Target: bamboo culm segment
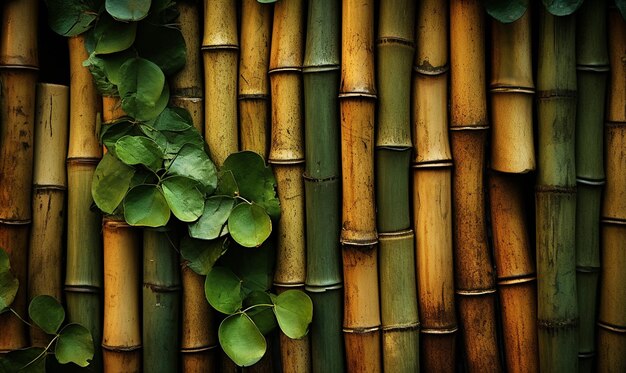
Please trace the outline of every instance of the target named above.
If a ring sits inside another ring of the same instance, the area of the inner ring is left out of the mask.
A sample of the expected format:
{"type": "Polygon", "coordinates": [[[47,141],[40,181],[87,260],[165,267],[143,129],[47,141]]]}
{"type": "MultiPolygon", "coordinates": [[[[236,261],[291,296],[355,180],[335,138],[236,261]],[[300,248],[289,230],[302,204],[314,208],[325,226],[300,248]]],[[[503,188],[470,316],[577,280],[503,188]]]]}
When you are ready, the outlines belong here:
{"type": "Polygon", "coordinates": [[[261,3],[255,0],[243,0],[241,10],[241,52],[239,62],[239,82],[238,91],[239,109],[240,143],[242,150],[251,150],[267,158],[268,154],[269,134],[269,110],[270,106],[269,99],[269,84],[267,74],[269,68],[270,44],[273,9],[270,5],[261,3]]]}
{"type": "Polygon", "coordinates": [[[39,65],[37,40],[38,30],[38,6],[39,2],[36,0],[9,0],[2,3],[2,31],[0,34],[0,68],[14,68],[32,70],[38,70],[39,65]]]}

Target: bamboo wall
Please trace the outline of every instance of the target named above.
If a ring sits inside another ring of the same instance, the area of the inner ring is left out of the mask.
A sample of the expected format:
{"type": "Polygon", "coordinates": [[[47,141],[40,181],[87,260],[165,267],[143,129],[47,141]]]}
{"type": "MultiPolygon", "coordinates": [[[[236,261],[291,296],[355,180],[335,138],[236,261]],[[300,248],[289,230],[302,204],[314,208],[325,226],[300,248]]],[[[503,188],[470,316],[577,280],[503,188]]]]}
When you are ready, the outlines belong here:
{"type": "MultiPolygon", "coordinates": [[[[81,61],[87,58],[82,37],[73,37],[54,52],[69,58],[43,56],[57,36],[39,18],[46,6],[34,0],[5,0],[0,6],[0,247],[8,252],[21,289],[12,307],[25,318],[27,299],[46,293],[61,299],[71,322],[81,322],[92,331],[96,348],[94,371],[109,371],[151,371],[155,367],[188,372],[294,372],[533,371],[625,372],[626,366],[626,244],[626,21],[611,1],[587,1],[569,16],[535,2],[510,23],[492,19],[479,0],[362,1],[280,0],[275,4],[226,0],[181,3],[180,20],[188,50],[187,67],[171,80],[173,104],[189,108],[198,129],[204,132],[213,159],[220,165],[230,152],[245,149],[257,151],[274,167],[282,212],[277,234],[276,292],[304,288],[314,301],[314,320],[308,337],[294,342],[282,334],[271,341],[266,359],[243,371],[218,353],[216,334],[218,320],[204,300],[203,279],[178,260],[177,243],[108,219],[91,210],[90,179],[103,153],[97,138],[103,104],[81,61]],[[169,276],[163,292],[144,291],[143,317],[139,288],[152,281],[149,273],[141,277],[140,260],[158,255],[169,276]],[[159,305],[163,297],[176,318],[148,319],[147,304],[159,305]]],[[[8,312],[0,314],[0,354],[49,341],[8,312]]]]}

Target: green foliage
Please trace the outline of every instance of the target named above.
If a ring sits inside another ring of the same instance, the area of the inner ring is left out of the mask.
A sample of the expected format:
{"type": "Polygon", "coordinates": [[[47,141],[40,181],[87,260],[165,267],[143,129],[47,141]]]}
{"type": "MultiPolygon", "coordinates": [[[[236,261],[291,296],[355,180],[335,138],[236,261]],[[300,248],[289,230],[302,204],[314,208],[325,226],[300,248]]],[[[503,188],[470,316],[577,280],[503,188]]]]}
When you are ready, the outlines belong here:
{"type": "Polygon", "coordinates": [[[13,301],[17,293],[19,286],[19,282],[17,278],[15,278],[10,269],[10,263],[8,254],[4,250],[0,249],[0,313],[5,312],[13,301]]]}
{"type": "Polygon", "coordinates": [[[553,15],[558,16],[564,16],[569,15],[576,11],[582,4],[584,0],[542,0],[543,3],[547,11],[553,15]]]}
{"type": "Polygon", "coordinates": [[[30,303],[28,310],[29,316],[33,322],[47,334],[55,334],[59,329],[65,319],[65,312],[62,306],[55,298],[48,295],[40,295],[33,298],[30,303]]]}
{"type": "Polygon", "coordinates": [[[64,364],[72,362],[82,367],[85,367],[89,365],[89,360],[93,359],[94,349],[92,337],[89,331],[80,324],[72,323],[63,328],[58,335],[58,339],[55,348],[55,355],[60,364],[64,364]]]}
{"type": "Polygon", "coordinates": [[[626,20],[626,0],[615,0],[615,4],[616,6],[619,10],[623,18],[626,20]]]}
{"type": "Polygon", "coordinates": [[[245,247],[258,247],[270,236],[272,229],[272,223],[270,217],[264,209],[255,203],[249,204],[244,203],[237,206],[233,209],[228,220],[228,229],[233,239],[239,244],[245,247]]]}
{"type": "Polygon", "coordinates": [[[57,33],[66,36],[72,36],[80,34],[86,31],[92,27],[98,16],[99,10],[102,4],[102,0],[83,0],[79,1],[73,0],[47,0],[50,27],[57,33]]]}
{"type": "Polygon", "coordinates": [[[244,313],[240,313],[228,317],[221,322],[218,333],[220,343],[225,353],[235,362],[241,366],[249,366],[254,364],[260,360],[265,353],[267,347],[266,342],[264,337],[252,319],[244,313]]]}
{"type": "Polygon", "coordinates": [[[105,6],[108,13],[116,19],[122,21],[138,21],[146,17],[150,8],[151,0],[106,0],[105,6]]]}
{"type": "Polygon", "coordinates": [[[484,5],[488,14],[500,22],[505,23],[510,23],[516,21],[524,15],[528,7],[528,0],[484,0],[484,5]]]}

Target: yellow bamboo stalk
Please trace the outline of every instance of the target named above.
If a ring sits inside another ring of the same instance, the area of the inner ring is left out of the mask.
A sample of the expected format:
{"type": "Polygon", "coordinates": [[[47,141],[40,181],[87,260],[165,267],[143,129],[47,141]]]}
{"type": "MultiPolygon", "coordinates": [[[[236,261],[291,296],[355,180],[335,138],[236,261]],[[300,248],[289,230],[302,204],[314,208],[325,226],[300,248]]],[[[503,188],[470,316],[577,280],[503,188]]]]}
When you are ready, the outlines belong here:
{"type": "Polygon", "coordinates": [[[208,144],[213,162],[219,167],[228,155],[238,150],[237,103],[237,88],[238,44],[236,2],[230,0],[204,0],[204,35],[202,43],[202,48],[204,63],[205,97],[205,139],[208,144]]]}
{"type": "Polygon", "coordinates": [[[7,0],[2,2],[2,32],[0,32],[0,65],[4,68],[32,69],[37,70],[39,66],[38,57],[37,38],[38,0],[7,0]]]}
{"type": "Polygon", "coordinates": [[[255,0],[243,0],[241,10],[241,53],[239,63],[239,86],[238,90],[239,108],[240,141],[242,150],[251,150],[267,157],[269,137],[269,101],[269,84],[267,74],[269,68],[270,42],[273,9],[272,5],[262,4],[255,0]]]}

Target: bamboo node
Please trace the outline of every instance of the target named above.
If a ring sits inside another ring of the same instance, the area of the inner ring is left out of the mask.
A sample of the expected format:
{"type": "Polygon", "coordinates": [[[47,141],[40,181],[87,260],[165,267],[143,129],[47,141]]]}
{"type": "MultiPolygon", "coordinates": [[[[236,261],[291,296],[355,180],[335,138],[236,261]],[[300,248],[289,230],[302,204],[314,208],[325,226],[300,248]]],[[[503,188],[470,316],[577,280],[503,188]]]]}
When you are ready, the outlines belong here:
{"type": "Polygon", "coordinates": [[[82,157],[68,157],[66,161],[66,164],[70,165],[71,164],[81,164],[92,165],[96,165],[99,163],[100,159],[101,158],[82,157]]]}
{"type": "Polygon", "coordinates": [[[216,345],[196,347],[190,348],[181,348],[180,351],[182,353],[193,353],[209,351],[217,348],[217,343],[216,345]]]}
{"type": "Polygon", "coordinates": [[[283,159],[269,158],[268,161],[269,164],[286,165],[296,165],[305,163],[305,159],[303,158],[287,159],[283,159]]]}
{"type": "Polygon", "coordinates": [[[568,318],[570,319],[550,320],[537,320],[538,327],[545,329],[560,329],[573,328],[578,326],[579,322],[579,318],[568,318]]]}
{"type": "Polygon", "coordinates": [[[605,127],[615,127],[619,128],[622,127],[626,127],[626,122],[612,121],[606,121],[605,123],[605,127]]]}
{"type": "Polygon", "coordinates": [[[426,161],[414,162],[411,167],[417,169],[421,168],[425,169],[438,168],[452,168],[454,164],[452,160],[428,160],[430,161],[426,161]]]}
{"type": "Polygon", "coordinates": [[[100,288],[92,285],[67,285],[67,283],[64,287],[65,292],[80,293],[85,293],[98,294],[102,291],[101,290],[100,288]]]}
{"type": "Polygon", "coordinates": [[[411,322],[413,323],[402,324],[390,325],[386,325],[382,327],[382,329],[383,333],[392,331],[419,330],[420,326],[420,322],[411,322]]]}
{"type": "Polygon", "coordinates": [[[601,222],[606,224],[613,225],[626,225],[626,219],[624,219],[613,217],[603,217],[601,220],[601,222]]]}
{"type": "Polygon", "coordinates": [[[413,230],[411,229],[407,229],[405,230],[393,232],[380,232],[378,233],[379,239],[401,239],[414,236],[413,230]]]}
{"type": "Polygon", "coordinates": [[[304,289],[308,292],[315,293],[323,293],[327,291],[338,290],[343,288],[343,284],[342,283],[338,283],[338,284],[322,286],[318,286],[306,285],[304,289]]]}
{"type": "Polygon", "coordinates": [[[338,95],[339,99],[362,98],[373,99],[377,99],[377,97],[376,93],[362,92],[343,92],[345,93],[341,93],[338,95]]]}
{"type": "Polygon", "coordinates": [[[138,350],[142,348],[142,345],[128,346],[110,346],[103,343],[101,345],[103,349],[116,352],[129,352],[138,350]]]}
{"type": "Polygon", "coordinates": [[[266,101],[270,98],[268,94],[261,93],[259,94],[239,94],[237,98],[239,101],[250,100],[262,100],[266,101]]]}
{"type": "Polygon", "coordinates": [[[302,68],[301,66],[283,66],[285,67],[280,67],[269,69],[268,74],[274,74],[284,72],[294,72],[301,73],[303,69],[302,68]]]}
{"type": "Polygon", "coordinates": [[[606,64],[590,65],[586,65],[580,64],[575,68],[579,71],[587,71],[592,72],[605,73],[610,71],[610,66],[606,64]]]}
{"type": "Polygon", "coordinates": [[[306,74],[309,73],[317,73],[335,71],[340,70],[340,65],[338,64],[329,64],[327,65],[308,65],[303,66],[302,72],[306,74]]]}
{"type": "Polygon", "coordinates": [[[492,86],[490,90],[491,93],[522,93],[529,94],[533,95],[535,93],[535,89],[531,87],[523,87],[503,86],[492,86]]]}
{"type": "Polygon", "coordinates": [[[498,279],[498,283],[497,281],[498,286],[509,286],[532,282],[536,281],[536,277],[534,273],[522,277],[508,278],[506,278],[498,279]]]}
{"type": "Polygon", "coordinates": [[[601,272],[601,268],[598,266],[576,266],[576,271],[580,273],[597,273],[601,272]]]}
{"type": "Polygon", "coordinates": [[[491,126],[480,123],[476,123],[475,125],[469,124],[457,125],[459,124],[452,124],[449,129],[451,131],[478,131],[489,130],[491,126]]]}
{"type": "Polygon", "coordinates": [[[606,184],[606,179],[592,179],[580,178],[576,178],[577,183],[593,186],[602,186],[606,184]]]}
{"type": "Polygon", "coordinates": [[[332,176],[325,178],[320,179],[309,176],[305,174],[302,175],[303,179],[306,181],[317,183],[327,182],[332,181],[338,180],[340,178],[337,176],[332,176]]]}
{"type": "Polygon", "coordinates": [[[428,61],[424,61],[421,65],[414,65],[413,68],[414,72],[424,75],[432,76],[441,75],[449,71],[449,66],[448,64],[441,66],[432,66],[428,61]]]}
{"type": "Polygon", "coordinates": [[[578,353],[578,357],[584,359],[589,359],[593,358],[596,354],[595,351],[591,351],[589,352],[580,352],[578,353]]]}
{"type": "Polygon", "coordinates": [[[422,328],[420,332],[424,334],[443,335],[456,333],[458,331],[458,327],[456,326],[452,326],[454,327],[446,328],[422,328]]]}
{"type": "Polygon", "coordinates": [[[359,334],[375,333],[381,330],[381,326],[376,326],[372,327],[368,327],[348,328],[344,327],[343,330],[344,333],[359,334]]]}
{"type": "Polygon", "coordinates": [[[361,239],[363,240],[344,238],[340,238],[340,243],[344,246],[353,246],[360,251],[364,251],[375,250],[378,243],[378,234],[375,232],[374,234],[376,238],[370,239],[361,239]]]}
{"type": "Polygon", "coordinates": [[[40,68],[36,66],[32,65],[21,65],[9,64],[7,65],[0,65],[0,70],[7,69],[25,70],[38,71],[40,70],[40,68]]]}
{"type": "Polygon", "coordinates": [[[58,185],[38,184],[33,184],[33,187],[34,191],[56,190],[64,191],[67,190],[67,187],[63,185],[58,185]]]}
{"type": "Polygon", "coordinates": [[[407,46],[411,48],[415,48],[415,43],[413,40],[403,39],[405,38],[394,37],[388,36],[390,37],[381,37],[377,39],[377,44],[397,44],[407,46]]]}
{"type": "Polygon", "coordinates": [[[468,290],[464,290],[458,289],[454,292],[458,295],[463,296],[479,296],[493,294],[497,291],[494,287],[493,289],[486,289],[468,290]]]}
{"type": "Polygon", "coordinates": [[[239,50],[239,46],[235,44],[217,44],[215,45],[205,45],[201,46],[201,50],[204,51],[225,50],[232,50],[237,51],[239,50]]]}
{"type": "Polygon", "coordinates": [[[598,327],[609,331],[615,333],[622,334],[626,334],[626,327],[613,325],[611,324],[605,323],[601,321],[597,322],[598,327]]]}
{"type": "Polygon", "coordinates": [[[0,224],[13,225],[27,225],[31,224],[32,220],[30,219],[20,220],[8,219],[4,219],[0,218],[0,224]]]}
{"type": "Polygon", "coordinates": [[[273,285],[277,287],[292,288],[301,288],[305,286],[305,282],[301,281],[290,283],[273,281],[273,285]]]}

